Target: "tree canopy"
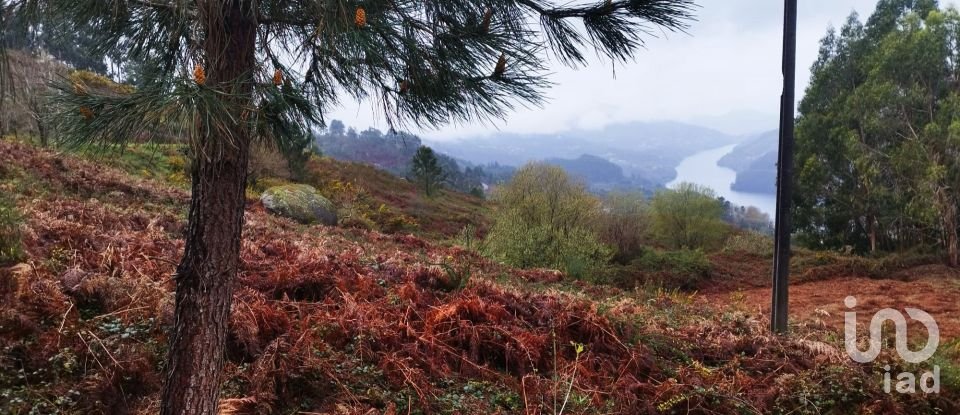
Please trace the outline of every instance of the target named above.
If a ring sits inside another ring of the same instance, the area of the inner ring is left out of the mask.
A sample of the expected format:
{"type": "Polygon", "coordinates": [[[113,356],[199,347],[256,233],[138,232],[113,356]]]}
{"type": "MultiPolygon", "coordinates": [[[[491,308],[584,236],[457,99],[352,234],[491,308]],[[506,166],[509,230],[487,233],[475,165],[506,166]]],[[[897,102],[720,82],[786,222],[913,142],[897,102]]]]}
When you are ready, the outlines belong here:
{"type": "MultiPolygon", "coordinates": [[[[543,90],[549,86],[543,53],[549,53],[565,64],[576,66],[586,63],[585,47],[595,48],[601,55],[619,62],[631,59],[643,44],[642,36],[657,28],[683,29],[690,16],[691,0],[616,0],[587,5],[556,6],[540,0],[499,0],[485,3],[472,0],[331,2],[303,1],[241,1],[244,14],[256,25],[256,64],[247,75],[255,96],[255,108],[266,114],[270,103],[291,103],[277,120],[264,113],[267,122],[317,121],[344,97],[373,100],[390,122],[432,125],[502,116],[519,104],[541,103],[543,90]],[[283,88],[276,88],[273,79],[282,79],[283,88]]],[[[149,63],[152,71],[148,78],[151,84],[127,97],[83,103],[136,111],[103,111],[99,116],[113,121],[142,118],[148,112],[169,112],[184,106],[216,112],[202,104],[203,99],[182,90],[183,82],[192,83],[194,67],[209,69],[211,57],[201,53],[203,41],[213,33],[199,22],[220,13],[212,2],[176,0],[154,1],[70,1],[3,0],[1,13],[6,16],[5,33],[36,30],[36,26],[12,23],[31,21],[24,16],[59,16],[58,27],[83,28],[97,54],[123,52],[128,58],[149,63]]],[[[85,141],[121,141],[132,128],[117,129],[99,125],[94,128],[72,131],[85,141]]]]}
{"type": "Polygon", "coordinates": [[[811,84],[801,104],[797,140],[797,229],[808,244],[823,247],[850,246],[859,251],[895,250],[918,246],[939,246],[948,251],[952,263],[957,265],[957,185],[960,181],[960,142],[957,138],[960,96],[956,92],[960,77],[960,14],[954,9],[940,10],[935,1],[882,1],[865,25],[853,14],[838,33],[831,29],[822,41],[819,59],[814,65],[811,84]]]}

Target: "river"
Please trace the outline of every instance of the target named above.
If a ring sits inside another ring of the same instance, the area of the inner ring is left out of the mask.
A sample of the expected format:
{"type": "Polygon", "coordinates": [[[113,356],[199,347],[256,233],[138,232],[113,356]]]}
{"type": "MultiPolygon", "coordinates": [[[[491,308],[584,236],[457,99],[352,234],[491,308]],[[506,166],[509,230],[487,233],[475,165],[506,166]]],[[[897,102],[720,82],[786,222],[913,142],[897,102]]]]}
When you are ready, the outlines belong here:
{"type": "Polygon", "coordinates": [[[731,190],[731,185],[736,181],[736,171],[720,166],[716,163],[724,156],[732,151],[735,145],[729,145],[723,147],[712,149],[695,154],[681,161],[676,169],[678,174],[676,179],[667,184],[667,188],[673,188],[680,183],[689,182],[705,186],[714,190],[718,196],[721,196],[735,205],[754,206],[771,216],[771,220],[775,215],[776,200],[774,194],[750,193],[740,192],[731,190]]]}

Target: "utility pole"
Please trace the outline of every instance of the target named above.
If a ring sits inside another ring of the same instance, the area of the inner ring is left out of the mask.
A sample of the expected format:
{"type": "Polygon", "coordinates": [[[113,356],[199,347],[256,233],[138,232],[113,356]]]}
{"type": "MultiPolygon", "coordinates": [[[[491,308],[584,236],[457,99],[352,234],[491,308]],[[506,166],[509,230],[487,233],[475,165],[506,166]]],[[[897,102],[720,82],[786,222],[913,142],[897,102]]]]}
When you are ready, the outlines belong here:
{"type": "Polygon", "coordinates": [[[788,331],[788,287],[792,223],[791,216],[795,114],[796,39],[797,25],[797,0],[785,0],[784,18],[783,63],[782,69],[784,84],[781,103],[777,185],[777,201],[775,225],[775,255],[774,259],[771,326],[773,333],[784,334],[788,331]]]}

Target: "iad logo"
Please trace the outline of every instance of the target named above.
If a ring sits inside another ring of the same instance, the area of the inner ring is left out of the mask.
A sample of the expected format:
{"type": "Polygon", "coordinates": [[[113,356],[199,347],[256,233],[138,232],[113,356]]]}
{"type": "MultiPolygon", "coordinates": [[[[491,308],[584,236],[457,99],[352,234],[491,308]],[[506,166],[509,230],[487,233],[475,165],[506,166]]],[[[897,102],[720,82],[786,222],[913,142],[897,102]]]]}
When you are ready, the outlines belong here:
{"type": "MultiPolygon", "coordinates": [[[[923,324],[929,333],[926,345],[918,351],[912,351],[908,345],[907,320],[901,312],[889,308],[878,311],[872,318],[869,328],[869,345],[865,353],[858,348],[857,325],[857,314],[854,310],[845,312],[845,347],[848,354],[855,362],[868,363],[875,360],[881,352],[883,323],[891,320],[895,326],[895,341],[896,349],[901,358],[907,362],[918,364],[926,361],[933,356],[939,345],[939,327],[930,314],[916,308],[904,308],[910,318],[923,324]]],[[[934,366],[932,371],[920,374],[919,388],[924,393],[940,393],[940,366],[934,366]]],[[[900,393],[917,393],[917,377],[914,373],[905,372],[897,375],[896,391],[900,393]]],[[[891,379],[890,366],[885,366],[884,389],[887,393],[891,393],[891,379]]],[[[857,306],[857,298],[850,296],[845,299],[845,306],[851,310],[857,306]]]]}

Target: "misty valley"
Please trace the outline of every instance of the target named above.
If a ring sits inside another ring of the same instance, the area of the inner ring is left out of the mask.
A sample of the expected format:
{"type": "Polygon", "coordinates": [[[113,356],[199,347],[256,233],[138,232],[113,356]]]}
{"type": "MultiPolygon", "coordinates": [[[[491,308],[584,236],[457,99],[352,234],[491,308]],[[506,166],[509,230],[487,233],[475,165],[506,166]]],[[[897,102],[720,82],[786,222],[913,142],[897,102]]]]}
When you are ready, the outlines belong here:
{"type": "Polygon", "coordinates": [[[932,0],[765,1],[731,0],[0,0],[0,414],[189,415],[789,415],[960,414],[960,13],[953,2],[932,0]]]}

